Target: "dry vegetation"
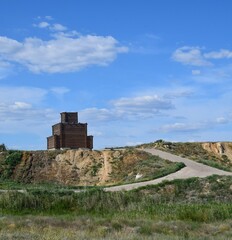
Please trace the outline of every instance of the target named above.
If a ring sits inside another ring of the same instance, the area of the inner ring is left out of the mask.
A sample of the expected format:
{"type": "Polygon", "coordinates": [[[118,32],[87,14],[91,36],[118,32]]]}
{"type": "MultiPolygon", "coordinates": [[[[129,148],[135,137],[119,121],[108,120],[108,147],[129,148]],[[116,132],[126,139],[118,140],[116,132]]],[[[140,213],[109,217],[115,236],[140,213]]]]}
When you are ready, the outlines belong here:
{"type": "MultiPolygon", "coordinates": [[[[213,167],[228,171],[232,171],[232,160],[230,157],[232,153],[232,143],[220,143],[221,147],[223,147],[227,149],[228,150],[224,153],[219,151],[221,150],[217,148],[218,152],[211,150],[213,149],[208,149],[208,151],[202,147],[207,143],[200,143],[194,142],[196,143],[188,142],[167,142],[162,140],[158,140],[158,141],[146,144],[143,144],[136,147],[143,148],[154,148],[181,156],[182,157],[186,157],[193,160],[213,167]]],[[[218,144],[216,143],[211,143],[216,145],[218,144]]]]}
{"type": "Polygon", "coordinates": [[[186,239],[197,240],[227,240],[231,239],[232,233],[232,221],[230,220],[213,222],[211,223],[202,223],[179,221],[165,221],[142,219],[129,220],[124,218],[116,218],[113,220],[105,218],[98,218],[85,216],[78,218],[67,219],[66,217],[61,217],[57,218],[51,217],[34,216],[20,217],[9,217],[11,216],[0,219],[0,224],[1,228],[0,233],[0,239],[5,240],[13,239],[22,240],[85,240],[89,239],[98,240],[139,240],[143,239],[148,240],[182,240],[186,239]]]}
{"type": "Polygon", "coordinates": [[[62,191],[58,190],[51,192],[46,191],[46,189],[34,191],[32,188],[27,194],[23,194],[15,192],[0,194],[0,209],[1,213],[0,224],[0,239],[50,239],[54,240],[63,239],[126,239],[130,240],[141,239],[221,239],[231,239],[232,235],[232,208],[231,204],[232,196],[232,177],[213,176],[205,179],[194,178],[185,180],[177,180],[170,182],[165,182],[156,186],[150,186],[127,192],[105,192],[99,189],[95,189],[77,194],[70,191],[62,191]]]}
{"type": "Polygon", "coordinates": [[[9,180],[9,179],[25,183],[54,182],[64,185],[81,186],[87,186],[120,184],[139,181],[151,180],[171,173],[180,169],[185,166],[180,163],[174,163],[135,149],[127,149],[123,150],[109,150],[99,151],[79,150],[57,151],[34,151],[30,152],[10,151],[3,151],[0,156],[0,178],[3,180],[9,180]],[[137,174],[141,175],[139,179],[136,178],[137,174]]]}
{"type": "MultiPolygon", "coordinates": [[[[156,177],[176,169],[176,165],[132,148],[124,150],[108,150],[103,152],[97,151],[96,155],[101,156],[99,161],[88,152],[69,153],[63,157],[56,159],[57,155],[62,156],[63,152],[38,152],[35,159],[32,152],[4,151],[0,154],[0,171],[5,180],[0,182],[0,189],[27,189],[25,193],[13,191],[5,192],[0,192],[0,239],[45,240],[82,240],[86,239],[103,240],[119,239],[128,240],[152,239],[161,240],[207,239],[218,240],[232,239],[232,176],[212,176],[204,179],[194,178],[183,180],[177,180],[149,186],[126,192],[106,192],[98,187],[88,188],[84,187],[84,191],[77,193],[72,191],[73,186],[50,183],[42,184],[26,184],[22,181],[17,183],[11,179],[20,179],[20,176],[33,182],[33,171],[42,169],[44,174],[53,166],[55,160],[60,161],[60,168],[67,165],[74,170],[76,156],[86,157],[87,161],[84,162],[87,177],[98,179],[100,175],[108,183],[119,183],[135,181],[135,177],[138,173],[143,176],[137,181],[156,177]],[[104,175],[107,171],[111,174],[104,175]]],[[[197,143],[193,144],[186,143],[182,144],[166,143],[159,141],[142,147],[154,147],[197,160],[202,159],[213,161],[218,156],[210,154],[197,143]]],[[[228,163],[225,167],[231,167],[228,163]]]]}

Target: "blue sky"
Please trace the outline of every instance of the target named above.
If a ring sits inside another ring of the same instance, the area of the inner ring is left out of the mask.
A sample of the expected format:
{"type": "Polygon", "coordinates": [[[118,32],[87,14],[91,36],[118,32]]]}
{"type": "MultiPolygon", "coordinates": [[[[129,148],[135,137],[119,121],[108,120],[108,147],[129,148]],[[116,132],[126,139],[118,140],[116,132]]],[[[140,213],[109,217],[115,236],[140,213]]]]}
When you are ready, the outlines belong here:
{"type": "Polygon", "coordinates": [[[230,141],[232,129],[232,40],[230,26],[232,22],[232,2],[228,0],[219,1],[213,0],[154,0],[46,0],[22,0],[18,1],[8,0],[1,0],[0,5],[0,142],[5,143],[9,148],[26,149],[46,149],[46,137],[51,135],[51,126],[60,120],[60,111],[79,111],[79,122],[88,122],[88,133],[94,135],[94,148],[100,148],[115,146],[131,145],[163,139],[173,141],[230,141]]]}

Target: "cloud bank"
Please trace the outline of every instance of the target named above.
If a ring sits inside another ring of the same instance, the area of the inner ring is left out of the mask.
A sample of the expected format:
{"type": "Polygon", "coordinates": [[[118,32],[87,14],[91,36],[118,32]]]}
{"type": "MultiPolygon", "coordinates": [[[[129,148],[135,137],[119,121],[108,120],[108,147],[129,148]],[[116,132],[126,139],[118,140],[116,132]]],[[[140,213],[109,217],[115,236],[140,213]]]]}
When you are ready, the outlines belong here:
{"type": "Polygon", "coordinates": [[[102,66],[106,66],[115,60],[118,54],[127,52],[128,48],[120,45],[118,41],[114,37],[110,36],[86,35],[82,35],[75,31],[68,31],[68,28],[58,23],[51,24],[45,21],[33,25],[33,26],[42,29],[48,29],[50,33],[50,40],[45,40],[35,37],[31,37],[25,38],[22,42],[5,36],[0,36],[0,78],[5,76],[6,69],[14,64],[18,64],[26,68],[33,73],[57,73],[74,72],[93,65],[102,66]]]}

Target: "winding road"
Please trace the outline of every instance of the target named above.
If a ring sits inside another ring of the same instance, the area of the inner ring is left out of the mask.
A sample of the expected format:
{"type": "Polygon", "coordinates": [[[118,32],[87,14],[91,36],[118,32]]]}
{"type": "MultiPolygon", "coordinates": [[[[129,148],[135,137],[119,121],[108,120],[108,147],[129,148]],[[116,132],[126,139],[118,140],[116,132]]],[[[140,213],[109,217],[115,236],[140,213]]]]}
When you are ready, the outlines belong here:
{"type": "MultiPolygon", "coordinates": [[[[144,151],[168,160],[174,162],[183,162],[186,166],[178,171],[157,179],[152,180],[143,182],[134,183],[123,185],[109,187],[105,187],[104,190],[107,191],[127,191],[138,188],[144,186],[150,185],[154,185],[160,183],[165,180],[169,181],[177,179],[185,179],[193,177],[198,177],[203,178],[212,175],[225,175],[232,176],[232,172],[228,172],[211,167],[194,161],[186,158],[183,158],[179,156],[165,152],[155,149],[143,149],[143,151],[144,151]]],[[[26,193],[28,191],[24,190],[1,190],[0,188],[0,193],[2,192],[6,192],[17,191],[22,193],[26,193]]],[[[73,189],[72,191],[77,193],[85,191],[86,190],[77,190],[73,189]]]]}
{"type": "Polygon", "coordinates": [[[211,167],[194,161],[189,159],[180,157],[173,154],[172,154],[155,149],[142,149],[145,151],[154,155],[156,155],[164,159],[166,159],[173,162],[182,162],[187,166],[176,172],[160,178],[153,180],[148,181],[129,184],[104,188],[105,191],[120,191],[124,190],[126,191],[138,188],[144,186],[148,185],[152,185],[160,183],[165,180],[172,181],[170,180],[179,179],[185,179],[193,177],[198,177],[203,178],[212,175],[228,175],[232,176],[232,172],[228,172],[211,167]]]}

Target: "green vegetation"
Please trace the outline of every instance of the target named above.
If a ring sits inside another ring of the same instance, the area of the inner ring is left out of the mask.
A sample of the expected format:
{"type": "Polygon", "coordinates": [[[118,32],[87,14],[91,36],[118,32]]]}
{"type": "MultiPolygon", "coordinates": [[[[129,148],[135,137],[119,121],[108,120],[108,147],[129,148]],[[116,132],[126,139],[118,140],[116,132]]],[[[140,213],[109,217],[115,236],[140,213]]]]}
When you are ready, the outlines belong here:
{"type": "Polygon", "coordinates": [[[82,214],[112,215],[121,213],[130,216],[137,214],[151,217],[155,215],[167,220],[188,219],[178,215],[181,209],[186,212],[184,205],[189,206],[196,210],[199,208],[208,211],[207,220],[205,216],[201,221],[210,221],[226,219],[232,217],[232,205],[230,204],[232,200],[232,177],[228,176],[217,176],[215,175],[204,179],[196,178],[192,178],[184,180],[175,180],[171,182],[166,182],[156,185],[151,185],[127,192],[106,192],[100,188],[95,188],[77,193],[68,188],[64,189],[55,188],[51,191],[45,188],[27,188],[27,193],[21,193],[16,191],[4,192],[0,194],[0,209],[2,213],[14,213],[21,214],[30,212],[35,214],[41,212],[49,214],[57,214],[70,213],[79,215],[82,214]],[[214,210],[221,208],[225,207],[225,213],[218,215],[214,215],[214,210]]]}
{"type": "MultiPolygon", "coordinates": [[[[101,188],[94,187],[90,188],[82,187],[80,192],[73,192],[80,188],[52,183],[27,184],[10,180],[15,171],[29,171],[21,168],[20,161],[25,161],[31,156],[29,152],[11,151],[1,151],[0,158],[0,172],[1,176],[0,189],[6,189],[11,191],[0,191],[0,239],[46,239],[56,240],[93,239],[100,240],[123,239],[127,240],[154,239],[163,240],[206,239],[223,240],[232,238],[232,176],[212,176],[204,179],[196,178],[166,182],[156,185],[151,185],[127,192],[106,192],[101,188]],[[24,188],[25,192],[19,192],[15,190],[24,188]]],[[[115,151],[111,160],[113,170],[111,177],[119,183],[150,180],[168,174],[184,166],[179,163],[172,163],[133,148],[127,148],[122,155],[121,151],[115,151]],[[139,179],[135,180],[137,174],[143,175],[139,179]]],[[[155,143],[160,149],[191,158],[198,161],[211,161],[215,164],[215,156],[210,157],[197,144],[181,144],[167,143],[160,140],[155,143]]],[[[44,161],[49,165],[58,153],[52,152],[43,153],[41,150],[38,154],[39,164],[33,167],[43,167],[44,161]]],[[[96,177],[102,165],[96,161],[91,167],[91,174],[96,177]]],[[[229,167],[229,162],[227,156],[222,156],[222,162],[229,167]]]]}
{"type": "Polygon", "coordinates": [[[150,196],[137,192],[122,193],[118,192],[105,192],[102,190],[92,190],[86,192],[76,193],[69,191],[45,192],[30,190],[32,191],[26,193],[12,192],[2,193],[0,197],[0,208],[1,214],[14,214],[18,215],[27,214],[36,214],[57,215],[68,214],[77,216],[86,215],[90,215],[102,217],[108,217],[119,216],[134,219],[132,218],[141,217],[151,219],[157,218],[164,221],[179,220],[202,222],[210,222],[220,220],[224,220],[232,218],[232,204],[224,202],[226,203],[211,202],[206,204],[200,203],[181,203],[181,204],[174,202],[161,202],[160,199],[154,199],[150,196]]]}
{"type": "Polygon", "coordinates": [[[232,164],[228,163],[230,164],[226,164],[226,165],[221,162],[219,163],[218,161],[214,161],[213,158],[214,159],[213,157],[212,159],[213,160],[206,159],[201,159],[196,162],[198,162],[212,167],[220,169],[226,171],[232,172],[232,164]]]}
{"type": "Polygon", "coordinates": [[[0,152],[3,152],[7,150],[7,148],[6,148],[5,144],[0,144],[0,152]]]}
{"type": "Polygon", "coordinates": [[[13,173],[14,170],[17,165],[18,164],[20,163],[22,155],[22,152],[18,151],[8,150],[10,151],[1,152],[4,153],[0,155],[0,178],[3,179],[9,179],[13,173]]]}
{"type": "Polygon", "coordinates": [[[226,155],[218,156],[203,149],[202,144],[203,143],[177,142],[167,142],[162,140],[158,140],[156,141],[151,143],[143,144],[135,147],[144,148],[154,148],[174,154],[179,156],[188,158],[201,163],[220,169],[227,171],[232,171],[232,161],[230,161],[226,155]]]}
{"type": "Polygon", "coordinates": [[[91,176],[96,176],[98,172],[102,167],[102,163],[101,162],[97,163],[96,164],[96,160],[91,167],[92,168],[91,171],[91,176]]]}
{"type": "Polygon", "coordinates": [[[27,183],[19,182],[11,180],[4,180],[0,181],[0,189],[5,190],[22,190],[31,191],[29,190],[38,191],[45,191],[49,192],[77,190],[93,189],[98,187],[92,186],[79,186],[65,185],[57,183],[51,182],[31,183],[27,183]]]}
{"type": "Polygon", "coordinates": [[[122,155],[115,156],[115,158],[111,161],[112,169],[110,176],[112,182],[114,181],[117,185],[120,184],[131,183],[135,182],[146,181],[162,177],[166,175],[170,174],[179,170],[186,166],[182,163],[176,163],[165,160],[157,156],[152,155],[143,151],[137,150],[133,148],[129,148],[124,151],[122,155]],[[137,174],[141,176],[136,179],[137,174]]]}
{"type": "Polygon", "coordinates": [[[6,216],[0,219],[1,228],[0,231],[0,239],[5,240],[11,239],[30,240],[85,240],[89,239],[96,240],[144,240],[183,240],[187,239],[194,240],[227,240],[231,239],[232,230],[231,229],[232,221],[230,220],[208,223],[200,223],[179,221],[161,221],[142,218],[138,219],[130,219],[118,217],[113,218],[88,216],[74,217],[70,217],[64,216],[60,217],[30,216],[25,217],[15,216],[6,216]]]}
{"type": "MultiPolygon", "coordinates": [[[[73,185],[77,185],[81,181],[83,186],[85,181],[90,185],[99,185],[101,175],[106,171],[107,180],[106,183],[108,185],[130,183],[150,180],[164,176],[179,170],[185,166],[183,163],[174,163],[133,148],[129,148],[125,150],[120,150],[113,151],[106,155],[108,163],[108,169],[105,169],[104,162],[104,157],[100,154],[91,156],[89,163],[83,166],[81,174],[77,167],[73,165],[72,169],[75,174],[75,180],[73,185]],[[110,176],[108,179],[108,171],[110,171],[110,176]],[[140,174],[140,179],[135,177],[140,174]]],[[[66,176],[64,178],[56,179],[55,176],[48,178],[52,171],[50,166],[54,163],[57,155],[65,152],[61,151],[18,151],[8,150],[0,153],[0,180],[9,182],[12,186],[13,180],[22,183],[41,183],[53,180],[59,182],[69,180],[73,181],[72,173],[67,172],[66,176]],[[38,174],[39,172],[43,172],[43,174],[38,174]]],[[[82,159],[86,162],[86,157],[82,159]]],[[[66,163],[70,166],[70,162],[66,163]]]]}
{"type": "Polygon", "coordinates": [[[51,192],[43,190],[30,190],[26,193],[12,192],[0,193],[0,212],[3,218],[0,218],[0,238],[4,240],[4,236],[13,239],[131,239],[230,239],[232,235],[232,177],[213,176],[203,179],[193,178],[185,180],[177,180],[170,182],[164,182],[158,185],[153,185],[127,192],[105,192],[100,189],[93,189],[88,191],[77,193],[57,189],[51,192]]]}

